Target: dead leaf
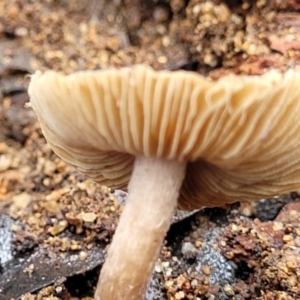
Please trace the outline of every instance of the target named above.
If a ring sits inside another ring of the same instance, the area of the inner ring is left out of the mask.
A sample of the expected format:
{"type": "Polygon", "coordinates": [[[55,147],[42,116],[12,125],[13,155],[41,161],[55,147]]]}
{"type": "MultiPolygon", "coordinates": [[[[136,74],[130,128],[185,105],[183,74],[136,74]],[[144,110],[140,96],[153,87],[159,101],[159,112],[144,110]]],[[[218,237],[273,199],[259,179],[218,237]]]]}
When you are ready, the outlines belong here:
{"type": "Polygon", "coordinates": [[[283,54],[283,55],[287,53],[290,50],[300,50],[300,41],[298,40],[293,40],[289,41],[284,37],[278,37],[274,35],[272,35],[268,37],[268,40],[270,44],[270,48],[283,54]]]}

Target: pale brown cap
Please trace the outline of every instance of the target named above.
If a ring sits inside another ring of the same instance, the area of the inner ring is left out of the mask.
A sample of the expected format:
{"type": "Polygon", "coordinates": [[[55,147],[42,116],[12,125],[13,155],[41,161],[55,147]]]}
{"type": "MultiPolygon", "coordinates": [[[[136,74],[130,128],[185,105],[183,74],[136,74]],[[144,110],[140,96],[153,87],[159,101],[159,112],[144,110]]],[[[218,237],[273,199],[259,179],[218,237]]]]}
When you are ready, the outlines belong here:
{"type": "Polygon", "coordinates": [[[102,184],[115,188],[125,189],[131,174],[135,156],[158,157],[188,161],[186,176],[181,191],[179,205],[184,208],[219,205],[237,200],[254,200],[298,189],[300,181],[300,73],[292,70],[284,74],[274,71],[269,72],[261,76],[244,76],[228,75],[214,82],[192,72],[180,71],[172,72],[166,71],[156,72],[144,65],[116,70],[94,71],[80,72],[67,77],[53,72],[37,73],[32,76],[29,91],[31,102],[41,124],[45,137],[57,155],[88,177],[102,184]]]}

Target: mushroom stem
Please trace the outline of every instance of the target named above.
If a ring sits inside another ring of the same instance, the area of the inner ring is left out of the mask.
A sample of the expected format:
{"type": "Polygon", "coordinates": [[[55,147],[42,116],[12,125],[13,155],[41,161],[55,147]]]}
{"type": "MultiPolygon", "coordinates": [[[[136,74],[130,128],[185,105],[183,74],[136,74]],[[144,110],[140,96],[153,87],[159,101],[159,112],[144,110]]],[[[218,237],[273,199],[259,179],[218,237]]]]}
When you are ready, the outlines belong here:
{"type": "Polygon", "coordinates": [[[155,261],[158,256],[160,248],[166,233],[170,226],[172,215],[177,204],[177,200],[182,183],[185,175],[186,163],[173,160],[160,159],[156,158],[148,158],[141,156],[136,158],[133,172],[128,189],[129,194],[127,202],[121,217],[114,237],[109,249],[107,258],[102,268],[95,295],[95,300],[142,300],[146,291],[147,285],[152,272],[155,261]]]}

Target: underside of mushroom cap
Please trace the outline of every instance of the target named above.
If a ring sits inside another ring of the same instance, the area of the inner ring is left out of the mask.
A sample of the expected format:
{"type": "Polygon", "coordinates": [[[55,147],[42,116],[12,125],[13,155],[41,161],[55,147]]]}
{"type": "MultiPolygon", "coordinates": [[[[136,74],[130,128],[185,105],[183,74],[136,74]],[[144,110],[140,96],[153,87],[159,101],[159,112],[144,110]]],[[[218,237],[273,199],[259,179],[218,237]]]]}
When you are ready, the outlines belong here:
{"type": "Polygon", "coordinates": [[[192,72],[180,71],[172,72],[166,71],[156,72],[144,65],[116,70],[94,71],[80,72],[66,77],[53,72],[37,73],[32,76],[29,91],[32,105],[38,117],[45,135],[50,145],[59,156],[82,173],[100,183],[116,188],[126,188],[131,174],[135,155],[188,161],[187,173],[181,191],[179,202],[180,207],[192,209],[201,206],[213,206],[237,200],[254,200],[298,189],[300,180],[300,73],[292,70],[284,74],[274,71],[269,72],[261,76],[244,76],[228,75],[214,82],[192,72]]]}

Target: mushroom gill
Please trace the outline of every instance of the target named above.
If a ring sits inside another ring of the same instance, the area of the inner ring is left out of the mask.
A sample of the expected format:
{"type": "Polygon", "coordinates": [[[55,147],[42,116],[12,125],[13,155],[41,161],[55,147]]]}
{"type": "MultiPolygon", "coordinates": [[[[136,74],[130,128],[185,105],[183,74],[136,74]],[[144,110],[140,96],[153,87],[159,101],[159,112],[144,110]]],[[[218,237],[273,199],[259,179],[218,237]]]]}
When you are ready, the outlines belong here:
{"type": "Polygon", "coordinates": [[[41,124],[45,137],[56,154],[83,174],[102,184],[114,187],[125,188],[129,185],[129,197],[100,276],[95,300],[142,299],[163,238],[169,226],[172,213],[176,205],[188,209],[219,205],[237,200],[254,200],[297,189],[300,181],[300,84],[300,73],[292,70],[282,74],[276,71],[271,71],[261,76],[244,76],[228,75],[214,82],[193,72],[179,71],[173,72],[165,71],[155,72],[149,67],[137,65],[129,69],[79,72],[69,76],[64,76],[54,72],[38,73],[32,76],[29,91],[31,102],[41,124]]]}

